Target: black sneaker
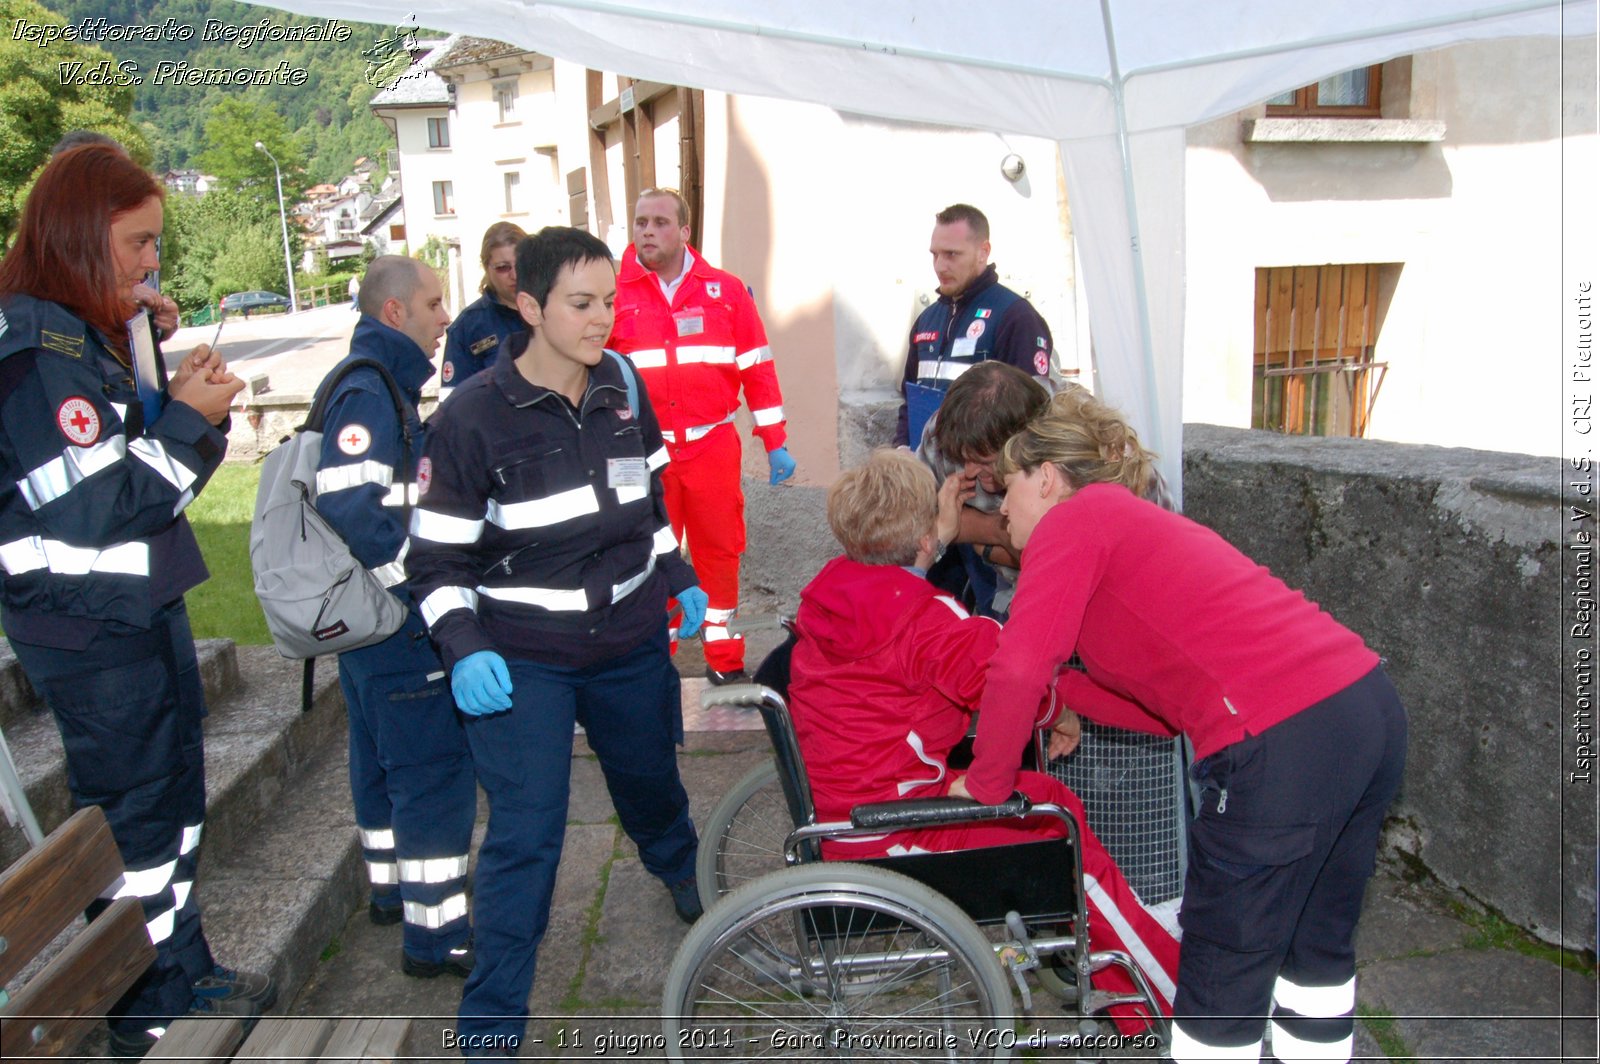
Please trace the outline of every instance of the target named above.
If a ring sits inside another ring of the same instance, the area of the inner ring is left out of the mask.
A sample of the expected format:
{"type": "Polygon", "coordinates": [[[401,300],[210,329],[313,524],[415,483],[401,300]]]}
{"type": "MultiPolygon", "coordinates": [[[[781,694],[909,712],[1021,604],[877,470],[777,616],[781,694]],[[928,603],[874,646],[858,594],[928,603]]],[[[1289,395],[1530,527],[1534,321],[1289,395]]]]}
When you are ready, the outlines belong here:
{"type": "Polygon", "coordinates": [[[675,911],[679,918],[688,924],[693,924],[703,913],[696,878],[692,876],[669,886],[669,891],[671,895],[675,911]]]}
{"type": "MultiPolygon", "coordinates": [[[[225,1017],[237,1017],[243,1021],[243,1033],[248,1036],[261,1015],[262,1007],[243,994],[234,997],[220,996],[201,997],[197,994],[184,1018],[215,1019],[225,1017]]],[[[124,1059],[137,1059],[146,1056],[159,1040],[159,1036],[149,1030],[121,1031],[114,1028],[109,1031],[109,1050],[112,1057],[124,1059]]],[[[275,1001],[276,987],[271,986],[272,996],[275,1001]]],[[[260,979],[265,977],[255,976],[249,978],[260,979]]]]}
{"type": "Polygon", "coordinates": [[[706,679],[714,686],[720,686],[732,684],[742,684],[751,682],[749,675],[743,668],[727,672],[720,672],[708,666],[705,672],[706,679]]]}
{"type": "Polygon", "coordinates": [[[278,991],[275,981],[267,974],[244,972],[217,965],[212,974],[196,981],[193,990],[196,1000],[216,1003],[247,1002],[255,1007],[257,1014],[264,1013],[276,1003],[278,991]]]}
{"type": "Polygon", "coordinates": [[[470,974],[475,964],[475,950],[470,937],[460,945],[449,950],[443,960],[436,962],[424,960],[402,951],[402,971],[405,975],[418,978],[434,978],[442,974],[448,974],[464,978],[470,974]]]}

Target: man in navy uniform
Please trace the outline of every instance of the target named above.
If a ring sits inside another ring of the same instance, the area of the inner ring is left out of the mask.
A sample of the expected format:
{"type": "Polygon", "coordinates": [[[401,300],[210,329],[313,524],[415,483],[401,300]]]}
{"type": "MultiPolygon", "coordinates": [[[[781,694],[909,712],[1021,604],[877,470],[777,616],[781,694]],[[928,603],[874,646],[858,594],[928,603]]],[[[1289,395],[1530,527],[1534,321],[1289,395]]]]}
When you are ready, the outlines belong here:
{"type": "MultiPolygon", "coordinates": [[[[378,925],[404,921],[402,971],[420,977],[469,974],[473,964],[465,885],[476,799],[475,777],[446,674],[414,604],[402,628],[384,641],[339,655],[340,680],[349,709],[351,781],[354,805],[371,886],[369,917],[378,925]]],[[[385,366],[409,401],[402,424],[386,382],[371,368],[357,369],[340,381],[328,404],[317,481],[317,509],[346,541],[353,555],[409,604],[404,568],[409,512],[416,499],[423,437],[415,409],[422,385],[433,374],[432,357],[448,322],[438,277],[422,261],[383,255],[370,264],[358,296],[361,313],[346,361],[369,358],[385,366]]]]}

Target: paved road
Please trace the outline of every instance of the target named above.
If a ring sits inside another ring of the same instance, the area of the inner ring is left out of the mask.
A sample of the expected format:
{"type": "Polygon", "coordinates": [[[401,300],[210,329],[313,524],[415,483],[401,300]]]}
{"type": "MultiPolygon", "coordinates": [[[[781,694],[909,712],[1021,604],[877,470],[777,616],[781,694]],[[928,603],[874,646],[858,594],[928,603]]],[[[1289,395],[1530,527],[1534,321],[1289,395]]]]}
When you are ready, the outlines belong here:
{"type": "MultiPolygon", "coordinates": [[[[344,303],[292,314],[257,315],[248,319],[232,315],[225,321],[218,347],[230,369],[245,379],[267,376],[273,393],[310,395],[324,374],[348,352],[350,336],[359,317],[344,303]]],[[[216,332],[216,325],[183,328],[163,346],[171,365],[200,343],[210,343],[216,332]]]]}

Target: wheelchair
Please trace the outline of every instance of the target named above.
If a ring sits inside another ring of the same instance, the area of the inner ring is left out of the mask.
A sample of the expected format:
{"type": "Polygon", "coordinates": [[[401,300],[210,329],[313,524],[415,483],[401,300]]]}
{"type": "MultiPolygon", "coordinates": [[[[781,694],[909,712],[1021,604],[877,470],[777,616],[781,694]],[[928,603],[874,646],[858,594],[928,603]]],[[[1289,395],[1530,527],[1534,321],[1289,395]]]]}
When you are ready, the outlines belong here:
{"type": "Polygon", "coordinates": [[[661,1013],[669,1060],[851,1059],[883,1056],[919,1060],[1003,1061],[1020,1047],[1045,1048],[1038,1035],[1017,1036],[1016,988],[1025,1012],[1032,1010],[1029,974],[1068,1006],[1075,1030],[1046,1044],[1063,1048],[1098,1029],[1091,1017],[1115,1005],[1139,1005],[1163,1047],[1170,1033],[1146,977],[1124,952],[1090,950],[1078,825],[1067,809],[1017,796],[997,807],[954,798],[913,799],[857,806],[848,821],[818,822],[785,695],[792,636],[763,662],[752,684],[709,689],[704,703],[758,709],[774,748],[774,760],[748,773],[719,804],[702,833],[698,875],[706,912],[685,936],[667,975],[661,1013]],[[931,827],[1040,816],[1061,820],[1066,837],[948,853],[917,853],[855,861],[821,860],[820,841],[931,827]],[[1091,988],[1090,975],[1113,965],[1127,973],[1136,992],[1115,994],[1091,988]]]}

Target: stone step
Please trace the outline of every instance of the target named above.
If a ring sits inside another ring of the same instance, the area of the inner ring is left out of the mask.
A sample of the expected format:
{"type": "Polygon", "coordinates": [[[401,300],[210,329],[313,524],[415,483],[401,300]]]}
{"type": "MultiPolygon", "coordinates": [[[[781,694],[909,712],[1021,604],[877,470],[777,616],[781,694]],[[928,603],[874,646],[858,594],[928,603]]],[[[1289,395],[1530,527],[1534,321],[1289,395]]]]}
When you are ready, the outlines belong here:
{"type": "MultiPolygon", "coordinates": [[[[14,727],[20,727],[36,716],[50,717],[22,669],[8,641],[0,638],[0,728],[10,741],[14,727]]],[[[232,640],[215,638],[195,641],[208,705],[216,703],[239,683],[238,665],[232,640]]]]}
{"type": "MultiPolygon", "coordinates": [[[[277,798],[297,765],[330,741],[342,742],[345,724],[334,659],[318,662],[315,709],[307,715],[300,712],[301,663],[282,660],[271,647],[235,648],[229,640],[206,640],[200,647],[209,713],[205,726],[207,754],[207,815],[205,837],[213,852],[228,849],[277,798]]],[[[45,833],[63,821],[71,811],[61,739],[53,717],[46,710],[21,719],[5,734],[29,801],[45,833]]],[[[7,826],[0,834],[0,865],[8,864],[28,848],[22,830],[7,826]]]]}

